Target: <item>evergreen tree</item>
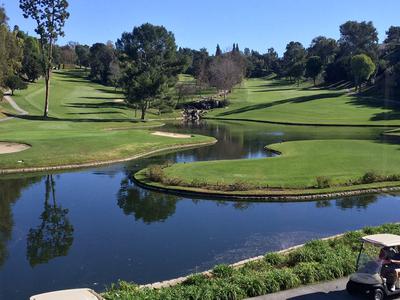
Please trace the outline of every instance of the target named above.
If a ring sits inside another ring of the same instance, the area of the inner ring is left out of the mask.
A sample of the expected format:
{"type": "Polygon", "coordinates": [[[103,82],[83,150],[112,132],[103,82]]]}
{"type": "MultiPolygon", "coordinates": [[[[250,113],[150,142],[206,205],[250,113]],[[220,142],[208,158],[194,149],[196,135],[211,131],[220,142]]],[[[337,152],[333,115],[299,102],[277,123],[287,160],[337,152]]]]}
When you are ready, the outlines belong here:
{"type": "Polygon", "coordinates": [[[220,48],[219,44],[217,44],[215,55],[215,56],[219,56],[222,55],[222,52],[220,48]]]}

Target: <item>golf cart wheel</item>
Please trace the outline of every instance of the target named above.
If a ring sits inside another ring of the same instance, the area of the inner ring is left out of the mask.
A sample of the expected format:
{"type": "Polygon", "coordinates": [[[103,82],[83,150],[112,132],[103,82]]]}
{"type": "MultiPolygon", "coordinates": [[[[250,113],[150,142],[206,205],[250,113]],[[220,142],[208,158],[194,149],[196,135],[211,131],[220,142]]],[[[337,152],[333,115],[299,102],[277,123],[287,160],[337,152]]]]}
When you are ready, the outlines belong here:
{"type": "Polygon", "coordinates": [[[383,300],[384,298],[384,294],[382,290],[380,289],[375,289],[372,294],[372,299],[375,300],[383,300]]]}
{"type": "Polygon", "coordinates": [[[346,288],[347,292],[351,295],[355,295],[356,293],[356,291],[352,283],[350,282],[348,282],[346,286],[346,288]]]}

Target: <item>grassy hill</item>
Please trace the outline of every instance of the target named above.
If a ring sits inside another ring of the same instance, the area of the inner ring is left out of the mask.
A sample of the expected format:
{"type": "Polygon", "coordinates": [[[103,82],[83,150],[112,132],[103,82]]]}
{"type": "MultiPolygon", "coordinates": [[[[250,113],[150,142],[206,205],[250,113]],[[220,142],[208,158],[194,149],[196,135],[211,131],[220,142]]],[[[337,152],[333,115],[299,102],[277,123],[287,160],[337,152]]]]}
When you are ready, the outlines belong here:
{"type": "Polygon", "coordinates": [[[393,101],[385,101],[371,97],[359,97],[349,94],[347,90],[332,90],[312,88],[309,84],[304,84],[299,87],[284,80],[249,79],[244,81],[242,86],[235,88],[230,96],[231,104],[228,108],[215,110],[206,116],[211,117],[229,119],[264,121],[281,123],[302,124],[347,125],[400,126],[400,104],[393,101]]]}
{"type": "Polygon", "coordinates": [[[0,154],[0,169],[11,169],[101,162],[130,157],[154,150],[214,141],[213,138],[197,136],[185,139],[177,139],[166,137],[154,136],[148,128],[163,125],[159,121],[141,122],[132,119],[134,112],[126,107],[119,100],[122,96],[120,92],[108,87],[88,81],[81,70],[68,70],[55,72],[52,82],[50,94],[50,110],[49,119],[41,120],[44,95],[44,87],[41,81],[30,85],[27,90],[17,91],[14,98],[20,107],[26,110],[31,114],[0,123],[0,141],[8,141],[25,143],[31,145],[30,149],[18,153],[8,154],[0,154]]]}

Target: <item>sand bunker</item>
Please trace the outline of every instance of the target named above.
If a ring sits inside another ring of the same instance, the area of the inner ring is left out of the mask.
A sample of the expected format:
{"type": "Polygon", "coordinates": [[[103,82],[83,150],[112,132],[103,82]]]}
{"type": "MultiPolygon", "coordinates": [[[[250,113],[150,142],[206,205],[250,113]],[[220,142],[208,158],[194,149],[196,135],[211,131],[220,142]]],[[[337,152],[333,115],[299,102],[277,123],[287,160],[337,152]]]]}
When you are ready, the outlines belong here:
{"type": "Polygon", "coordinates": [[[126,101],[123,99],[114,99],[113,102],[116,103],[123,103],[126,101]]]}
{"type": "Polygon", "coordinates": [[[5,154],[18,152],[26,150],[30,148],[32,147],[26,144],[17,143],[7,142],[0,142],[0,154],[5,154]]]}
{"type": "Polygon", "coordinates": [[[191,138],[191,135],[185,134],[172,133],[168,132],[166,132],[156,131],[151,134],[153,135],[162,136],[176,138],[191,138]]]}

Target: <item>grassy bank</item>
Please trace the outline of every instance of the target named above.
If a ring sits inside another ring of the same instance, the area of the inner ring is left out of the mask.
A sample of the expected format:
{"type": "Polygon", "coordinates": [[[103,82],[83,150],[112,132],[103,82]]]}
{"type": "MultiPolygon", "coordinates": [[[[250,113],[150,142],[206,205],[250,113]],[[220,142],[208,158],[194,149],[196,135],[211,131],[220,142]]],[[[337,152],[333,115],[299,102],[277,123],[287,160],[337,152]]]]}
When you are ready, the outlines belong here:
{"type": "Polygon", "coordinates": [[[149,170],[140,172],[136,178],[146,180],[147,184],[154,182],[160,186],[169,187],[185,187],[185,191],[191,188],[232,192],[241,191],[245,194],[259,194],[270,190],[276,193],[280,191],[285,195],[285,191],[297,193],[329,193],[342,190],[349,190],[357,188],[374,188],[386,186],[400,185],[399,178],[400,161],[399,146],[394,144],[380,143],[376,141],[356,140],[312,140],[288,142],[270,145],[269,148],[282,154],[273,158],[214,161],[209,161],[170,165],[159,170],[160,174],[153,176],[149,170]]]}
{"type": "Polygon", "coordinates": [[[298,124],[365,125],[381,125],[400,126],[400,104],[370,97],[359,97],[349,94],[344,90],[312,89],[309,84],[304,84],[299,87],[284,80],[249,79],[244,81],[241,87],[235,88],[229,98],[232,102],[228,108],[215,110],[206,116],[211,117],[229,119],[263,121],[298,124]]]}
{"type": "Polygon", "coordinates": [[[162,289],[141,288],[134,284],[123,282],[113,286],[102,295],[108,300],[143,299],[200,299],[204,300],[219,299],[242,299],[271,293],[321,281],[336,279],[350,274],[355,271],[355,265],[360,243],[360,238],[365,235],[380,233],[400,234],[400,224],[388,224],[377,227],[369,227],[359,231],[349,232],[340,237],[324,241],[320,240],[312,241],[301,247],[286,254],[268,253],[261,260],[250,262],[239,268],[235,268],[225,265],[216,266],[209,275],[198,274],[190,276],[184,283],[162,289]]]}
{"type": "Polygon", "coordinates": [[[69,70],[55,73],[52,82],[50,109],[50,117],[46,120],[41,119],[44,95],[44,88],[42,82],[31,84],[27,90],[17,91],[14,98],[20,107],[28,111],[30,115],[0,123],[0,141],[9,141],[25,143],[31,145],[30,149],[21,152],[10,154],[0,154],[0,169],[14,169],[75,164],[93,163],[126,158],[154,150],[215,141],[211,137],[195,136],[185,139],[179,139],[152,135],[149,127],[162,126],[160,122],[156,121],[146,122],[132,121],[133,111],[120,103],[121,93],[112,88],[93,83],[84,78],[84,73],[80,70],[69,70]]]}

